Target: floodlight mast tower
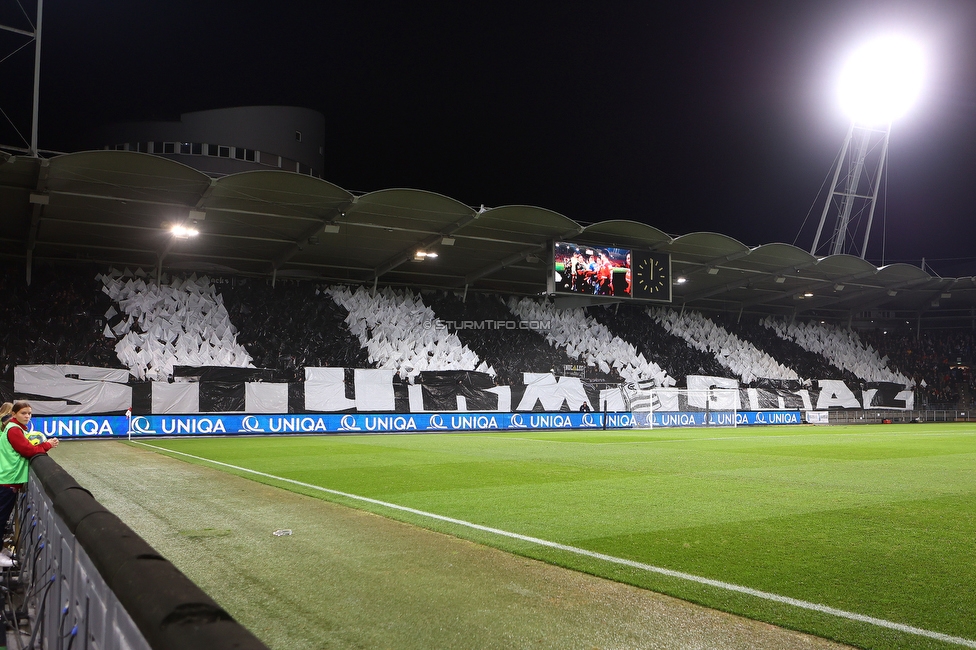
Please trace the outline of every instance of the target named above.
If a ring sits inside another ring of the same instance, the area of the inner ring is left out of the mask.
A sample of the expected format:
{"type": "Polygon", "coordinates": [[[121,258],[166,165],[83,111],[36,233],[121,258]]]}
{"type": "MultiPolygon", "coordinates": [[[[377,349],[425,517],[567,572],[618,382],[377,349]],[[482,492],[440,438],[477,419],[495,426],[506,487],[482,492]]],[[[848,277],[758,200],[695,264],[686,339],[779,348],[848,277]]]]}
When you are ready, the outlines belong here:
{"type": "MultiPolygon", "coordinates": [[[[39,88],[41,45],[41,32],[43,9],[43,0],[37,0],[36,15],[36,21],[31,31],[10,25],[0,24],[0,30],[20,34],[33,40],[35,53],[34,54],[33,85],[31,130],[29,146],[27,153],[32,156],[38,156],[38,130],[39,88]]],[[[17,130],[15,125],[11,124],[17,130]]]]}
{"type": "Polygon", "coordinates": [[[830,194],[827,199],[810,253],[815,256],[821,247],[821,237],[828,217],[833,210],[835,216],[833,234],[826,242],[827,253],[832,255],[849,252],[857,252],[857,237],[863,234],[859,255],[864,260],[867,251],[879,190],[883,176],[887,154],[890,132],[890,123],[883,128],[852,121],[842,146],[834,171],[830,194]]]}
{"type": "Polygon", "coordinates": [[[828,216],[835,214],[833,233],[824,246],[827,254],[858,253],[858,238],[861,237],[859,257],[866,258],[879,190],[885,169],[892,121],[906,112],[914,102],[921,89],[923,73],[923,54],[918,44],[902,36],[891,35],[873,39],[855,51],[843,68],[838,88],[841,104],[852,120],[837,160],[829,193],[810,252],[813,256],[821,252],[821,239],[828,216]]]}

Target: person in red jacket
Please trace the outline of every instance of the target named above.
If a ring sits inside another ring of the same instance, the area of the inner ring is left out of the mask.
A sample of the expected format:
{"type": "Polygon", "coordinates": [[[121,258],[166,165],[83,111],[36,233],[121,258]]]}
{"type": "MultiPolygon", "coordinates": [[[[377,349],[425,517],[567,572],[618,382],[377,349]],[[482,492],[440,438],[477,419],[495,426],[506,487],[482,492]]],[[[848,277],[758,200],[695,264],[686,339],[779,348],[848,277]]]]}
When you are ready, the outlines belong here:
{"type": "MultiPolygon", "coordinates": [[[[28,401],[20,400],[12,404],[12,416],[5,426],[0,441],[0,546],[6,532],[7,522],[16,503],[18,493],[27,481],[28,471],[28,459],[38,454],[45,453],[58,445],[58,440],[54,438],[36,445],[27,438],[29,431],[28,426],[32,416],[32,410],[28,401]]],[[[4,549],[0,554],[0,567],[8,567],[13,565],[13,561],[4,549]]]]}

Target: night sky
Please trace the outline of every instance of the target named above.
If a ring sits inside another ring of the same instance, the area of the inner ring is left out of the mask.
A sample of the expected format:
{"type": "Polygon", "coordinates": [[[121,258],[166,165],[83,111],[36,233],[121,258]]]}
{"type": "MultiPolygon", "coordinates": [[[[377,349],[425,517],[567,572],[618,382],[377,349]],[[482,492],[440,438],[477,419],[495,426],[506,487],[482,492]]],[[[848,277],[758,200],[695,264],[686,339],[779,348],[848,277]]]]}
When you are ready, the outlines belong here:
{"type": "MultiPolygon", "coordinates": [[[[722,232],[750,246],[782,240],[809,249],[823,203],[814,204],[849,123],[837,107],[833,86],[845,53],[869,37],[892,28],[920,39],[929,51],[929,75],[923,101],[893,126],[885,201],[879,208],[868,257],[873,262],[925,262],[943,276],[976,275],[976,5],[967,0],[772,2],[685,3],[472,5],[461,1],[413,8],[412,3],[249,2],[221,0],[45,1],[41,83],[40,148],[69,152],[86,144],[80,135],[95,125],[112,121],[178,119],[181,112],[245,105],[298,105],[321,111],[328,121],[324,178],[354,192],[408,186],[445,194],[470,205],[529,204],[549,208],[583,223],[612,219],[640,220],[675,235],[702,230],[722,232]]],[[[0,63],[0,107],[28,134],[30,47],[0,63]]],[[[2,23],[27,26],[16,2],[0,0],[2,23]]],[[[1,57],[25,39],[3,33],[1,57]]],[[[23,144],[5,124],[0,143],[23,144]]]]}

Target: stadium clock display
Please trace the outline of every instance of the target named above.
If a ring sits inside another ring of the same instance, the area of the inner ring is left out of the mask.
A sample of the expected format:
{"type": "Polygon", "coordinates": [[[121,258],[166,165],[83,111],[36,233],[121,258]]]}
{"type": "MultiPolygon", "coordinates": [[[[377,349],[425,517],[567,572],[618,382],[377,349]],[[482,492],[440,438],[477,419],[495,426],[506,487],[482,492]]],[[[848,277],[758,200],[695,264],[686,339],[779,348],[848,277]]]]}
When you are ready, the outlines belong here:
{"type": "Polygon", "coordinates": [[[670,260],[668,254],[658,254],[641,251],[634,251],[633,284],[633,297],[639,299],[662,300],[667,301],[671,300],[671,277],[670,260]]]}

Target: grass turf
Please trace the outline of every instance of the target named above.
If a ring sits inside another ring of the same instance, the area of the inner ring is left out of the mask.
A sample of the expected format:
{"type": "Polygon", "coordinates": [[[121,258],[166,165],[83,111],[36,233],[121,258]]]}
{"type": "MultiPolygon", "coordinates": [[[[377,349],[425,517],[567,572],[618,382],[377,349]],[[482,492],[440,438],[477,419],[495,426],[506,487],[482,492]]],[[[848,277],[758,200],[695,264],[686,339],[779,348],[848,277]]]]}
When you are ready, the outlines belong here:
{"type": "MultiPolygon", "coordinates": [[[[849,611],[967,639],[976,639],[976,427],[969,425],[905,425],[816,428],[802,427],[598,432],[578,431],[334,437],[241,438],[158,440],[151,444],[319,486],[849,611]]],[[[376,512],[522,554],[645,587],[721,609],[865,647],[949,647],[942,642],[577,555],[243,473],[250,478],[376,512]]]]}

